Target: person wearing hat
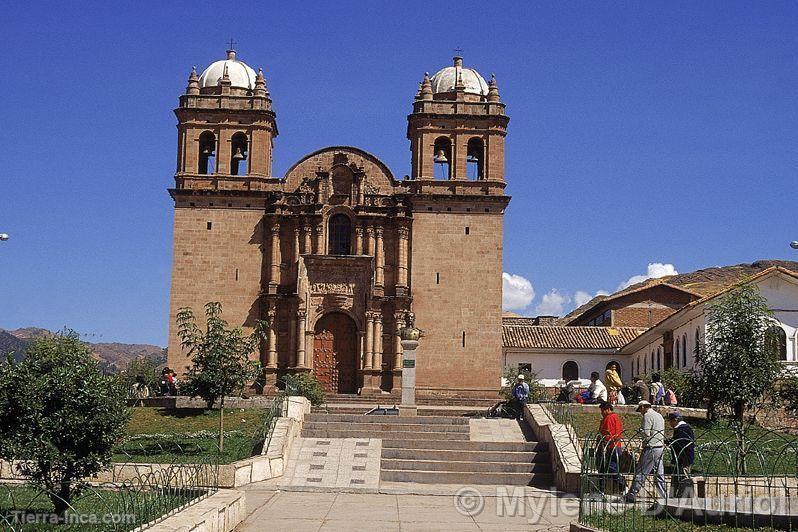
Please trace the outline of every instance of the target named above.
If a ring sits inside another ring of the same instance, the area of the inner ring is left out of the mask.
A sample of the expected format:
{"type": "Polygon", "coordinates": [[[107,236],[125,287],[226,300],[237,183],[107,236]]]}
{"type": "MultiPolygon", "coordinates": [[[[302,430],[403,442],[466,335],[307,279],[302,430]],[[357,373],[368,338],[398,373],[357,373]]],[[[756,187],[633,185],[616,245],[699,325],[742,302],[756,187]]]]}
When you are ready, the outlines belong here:
{"type": "Polygon", "coordinates": [[[641,456],[636,469],[634,480],[631,487],[625,496],[626,502],[634,503],[638,492],[642,489],[644,480],[651,472],[655,470],[655,488],[659,496],[666,498],[664,475],[663,458],[665,441],[664,437],[665,425],[663,416],[653,409],[649,401],[642,400],[638,404],[637,411],[642,413],[643,419],[640,431],[642,435],[643,445],[641,456]]]}
{"type": "Polygon", "coordinates": [[[516,382],[512,390],[512,399],[517,411],[517,419],[522,421],[524,408],[529,398],[529,385],[525,382],[525,378],[523,374],[518,374],[516,382]]]}
{"type": "Polygon", "coordinates": [[[674,472],[672,476],[672,486],[673,496],[677,498],[692,497],[693,493],[693,488],[691,476],[691,470],[695,457],[695,436],[692,427],[683,420],[679,410],[668,413],[667,420],[673,431],[673,436],[665,440],[670,449],[674,466],[674,472]]]}

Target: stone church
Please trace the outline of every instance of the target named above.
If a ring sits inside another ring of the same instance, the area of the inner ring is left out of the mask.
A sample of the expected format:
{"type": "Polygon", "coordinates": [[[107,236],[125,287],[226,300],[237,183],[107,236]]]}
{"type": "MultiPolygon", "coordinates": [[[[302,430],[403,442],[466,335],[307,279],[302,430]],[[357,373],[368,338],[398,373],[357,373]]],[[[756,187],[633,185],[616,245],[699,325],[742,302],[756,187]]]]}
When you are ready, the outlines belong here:
{"type": "Polygon", "coordinates": [[[396,331],[411,312],[423,333],[417,361],[418,393],[477,395],[499,388],[502,348],[502,248],[504,212],[510,199],[505,193],[504,144],[508,120],[494,77],[488,82],[459,58],[432,76],[425,75],[413,100],[406,131],[411,153],[410,174],[399,178],[373,154],[352,146],[329,146],[311,152],[292,165],[282,177],[272,174],[272,161],[278,135],[277,118],[262,70],[256,72],[228,49],[226,59],[212,63],[199,76],[193,69],[177,109],[178,150],[174,187],[168,190],[174,201],[174,241],[170,305],[169,366],[181,370],[189,363],[177,336],[175,316],[179,307],[192,307],[199,316],[206,301],[221,301],[226,321],[249,330],[259,318],[269,321],[268,334],[258,354],[266,383],[275,383],[284,373],[313,372],[329,393],[397,393],[401,387],[402,353],[396,331]]]}

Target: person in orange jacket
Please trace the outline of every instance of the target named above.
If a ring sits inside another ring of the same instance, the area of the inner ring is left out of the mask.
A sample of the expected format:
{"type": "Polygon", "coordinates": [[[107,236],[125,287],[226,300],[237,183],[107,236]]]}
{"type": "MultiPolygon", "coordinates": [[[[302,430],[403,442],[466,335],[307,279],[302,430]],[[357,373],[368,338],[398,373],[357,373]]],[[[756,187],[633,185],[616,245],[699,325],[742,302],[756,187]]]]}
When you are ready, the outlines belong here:
{"type": "Polygon", "coordinates": [[[621,491],[625,491],[626,485],[625,480],[621,474],[619,465],[622,448],[622,441],[623,427],[621,419],[613,410],[613,405],[605,401],[599,404],[602,417],[599,429],[599,434],[596,439],[596,464],[600,477],[600,490],[604,490],[607,478],[615,479],[621,491]]]}

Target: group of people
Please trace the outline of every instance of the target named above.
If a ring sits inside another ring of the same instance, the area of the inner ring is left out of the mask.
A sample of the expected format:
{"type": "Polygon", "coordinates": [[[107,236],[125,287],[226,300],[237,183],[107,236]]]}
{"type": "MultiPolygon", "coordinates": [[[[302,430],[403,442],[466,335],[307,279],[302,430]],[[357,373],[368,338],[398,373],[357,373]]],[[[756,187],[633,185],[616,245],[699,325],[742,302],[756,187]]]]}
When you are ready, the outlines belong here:
{"type": "MultiPolygon", "coordinates": [[[[610,363],[605,372],[605,378],[603,383],[598,372],[592,372],[590,378],[591,383],[586,391],[579,398],[584,404],[596,404],[607,402],[613,405],[620,404],[626,404],[626,399],[621,391],[624,386],[615,363],[610,363]]],[[[641,375],[635,377],[632,389],[635,395],[641,400],[650,402],[655,405],[677,406],[677,400],[675,392],[663,384],[659,372],[651,375],[651,385],[646,384],[641,375]]]]}
{"type": "Polygon", "coordinates": [[[683,420],[681,414],[677,411],[670,412],[667,416],[668,422],[673,430],[673,436],[665,439],[665,418],[653,408],[651,402],[644,399],[638,403],[637,411],[643,416],[640,432],[642,439],[642,452],[636,466],[634,479],[630,488],[626,491],[626,482],[621,472],[620,464],[623,453],[623,425],[612,404],[606,401],[599,403],[602,417],[596,442],[596,465],[600,475],[600,487],[603,492],[607,478],[614,479],[622,491],[626,502],[634,503],[643,485],[645,478],[654,472],[654,485],[657,493],[662,497],[666,498],[663,457],[666,447],[671,451],[674,468],[672,479],[673,497],[691,497],[693,489],[690,475],[695,456],[695,435],[689,424],[683,420]]]}

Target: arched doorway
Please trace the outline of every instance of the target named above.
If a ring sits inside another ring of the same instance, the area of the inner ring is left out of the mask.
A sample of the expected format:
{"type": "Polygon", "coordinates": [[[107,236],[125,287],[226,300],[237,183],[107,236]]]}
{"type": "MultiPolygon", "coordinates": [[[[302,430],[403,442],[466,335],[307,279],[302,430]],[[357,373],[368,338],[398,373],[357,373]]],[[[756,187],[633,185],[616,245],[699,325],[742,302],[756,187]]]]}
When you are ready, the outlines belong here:
{"type": "Polygon", "coordinates": [[[334,312],[326,315],[317,321],[315,328],[313,356],[313,372],[324,388],[327,393],[355,393],[357,388],[357,327],[353,320],[345,314],[338,312],[334,312]]]}

